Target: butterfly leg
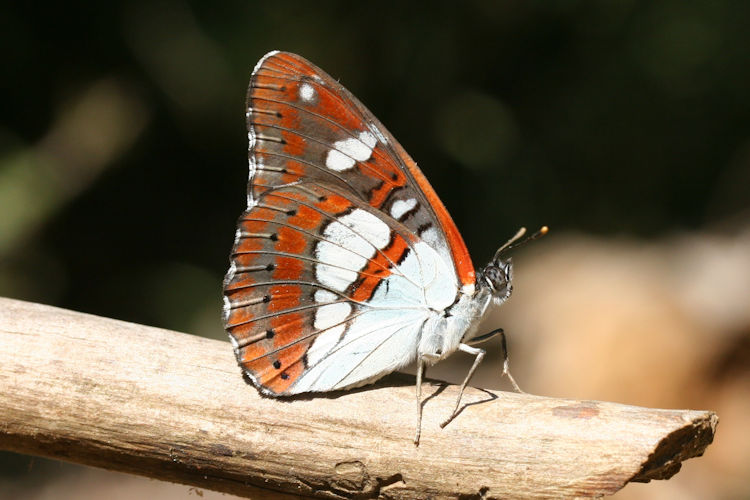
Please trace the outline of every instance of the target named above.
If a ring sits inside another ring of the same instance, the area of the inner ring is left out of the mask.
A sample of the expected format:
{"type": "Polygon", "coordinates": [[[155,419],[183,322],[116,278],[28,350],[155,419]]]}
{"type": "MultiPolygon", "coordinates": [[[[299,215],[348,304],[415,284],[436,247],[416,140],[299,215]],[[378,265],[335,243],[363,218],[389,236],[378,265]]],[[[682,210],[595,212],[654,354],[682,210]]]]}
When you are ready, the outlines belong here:
{"type": "Polygon", "coordinates": [[[421,389],[423,374],[426,370],[425,363],[421,358],[418,362],[418,366],[416,378],[416,391],[417,413],[417,418],[416,431],[414,439],[414,444],[418,445],[419,443],[421,431],[422,407],[421,402],[421,389]]]}
{"type": "Polygon", "coordinates": [[[500,336],[503,364],[503,371],[500,377],[507,376],[515,391],[519,393],[525,393],[518,385],[509,370],[509,358],[505,333],[502,328],[498,328],[488,333],[474,338],[469,341],[470,344],[474,344],[486,341],[498,335],[500,336]]]}
{"type": "Polygon", "coordinates": [[[505,333],[501,328],[499,332],[501,343],[501,347],[503,355],[503,371],[501,377],[504,375],[507,376],[513,387],[516,392],[521,393],[525,393],[518,385],[513,377],[510,372],[509,367],[509,359],[505,333]]]}
{"type": "Polygon", "coordinates": [[[463,344],[459,344],[458,350],[471,354],[476,356],[473,364],[463,382],[460,388],[459,394],[453,411],[450,417],[443,422],[440,426],[442,428],[452,421],[458,413],[460,402],[465,389],[473,374],[485,355],[486,351],[480,348],[470,346],[462,343],[463,344]]]}
{"type": "Polygon", "coordinates": [[[421,395],[422,381],[426,374],[429,362],[438,358],[423,353],[418,359],[418,363],[416,379],[417,422],[414,442],[415,446],[419,444],[421,433],[422,407],[421,395]]]}

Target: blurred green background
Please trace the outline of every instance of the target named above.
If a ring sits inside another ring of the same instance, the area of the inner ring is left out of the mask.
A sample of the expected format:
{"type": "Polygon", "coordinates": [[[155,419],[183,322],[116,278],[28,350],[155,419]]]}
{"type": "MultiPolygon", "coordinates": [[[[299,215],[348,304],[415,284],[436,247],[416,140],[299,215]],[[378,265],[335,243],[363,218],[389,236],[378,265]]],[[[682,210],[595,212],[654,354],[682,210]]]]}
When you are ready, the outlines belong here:
{"type": "MultiPolygon", "coordinates": [[[[261,56],[274,48],[300,53],[338,79],[374,112],[415,158],[451,212],[479,266],[521,225],[603,236],[623,235],[647,239],[686,230],[728,228],[747,220],[750,203],[750,3],[735,1],[535,1],[521,0],[414,3],[197,1],[164,0],[5,4],[0,17],[3,104],[0,108],[0,295],[224,339],[220,322],[221,286],[237,218],[244,207],[247,172],[244,102],[250,71],[261,56]]],[[[7,463],[20,463],[11,455],[2,455],[7,463]]]]}

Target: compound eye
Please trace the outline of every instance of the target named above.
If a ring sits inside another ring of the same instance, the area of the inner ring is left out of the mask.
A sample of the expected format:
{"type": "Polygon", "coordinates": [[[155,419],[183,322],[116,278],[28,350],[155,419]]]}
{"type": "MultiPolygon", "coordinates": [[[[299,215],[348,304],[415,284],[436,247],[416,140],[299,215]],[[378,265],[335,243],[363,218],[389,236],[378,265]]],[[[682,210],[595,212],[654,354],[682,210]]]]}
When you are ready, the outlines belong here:
{"type": "Polygon", "coordinates": [[[493,266],[488,266],[485,270],[485,276],[491,286],[495,292],[499,292],[504,290],[507,286],[507,282],[506,275],[505,271],[497,267],[493,266]]]}

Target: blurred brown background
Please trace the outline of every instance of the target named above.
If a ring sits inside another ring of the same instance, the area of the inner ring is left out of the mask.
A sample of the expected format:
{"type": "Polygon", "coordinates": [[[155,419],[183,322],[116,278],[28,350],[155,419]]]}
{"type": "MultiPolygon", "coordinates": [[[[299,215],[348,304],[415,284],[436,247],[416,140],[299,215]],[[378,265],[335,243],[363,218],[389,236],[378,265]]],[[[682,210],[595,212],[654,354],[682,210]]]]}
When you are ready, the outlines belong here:
{"type": "MultiPolygon", "coordinates": [[[[750,499],[750,29],[750,3],[734,1],[476,1],[417,4],[348,2],[124,1],[4,4],[0,17],[3,104],[0,108],[0,295],[224,339],[220,321],[221,285],[237,217],[243,208],[246,174],[245,88],[254,62],[270,49],[297,51],[339,79],[387,125],[425,172],[455,218],[479,267],[520,226],[550,225],[552,234],[516,255],[516,295],[487,322],[486,328],[502,326],[508,331],[513,372],[524,390],[543,395],[610,400],[647,406],[717,410],[721,419],[715,443],[670,481],[628,486],[616,498],[750,499]]],[[[0,452],[0,498],[189,498],[195,489],[0,452]]],[[[487,345],[493,357],[480,368],[475,384],[500,388],[497,344],[487,345]]],[[[459,381],[471,362],[459,353],[430,375],[459,381]]]]}

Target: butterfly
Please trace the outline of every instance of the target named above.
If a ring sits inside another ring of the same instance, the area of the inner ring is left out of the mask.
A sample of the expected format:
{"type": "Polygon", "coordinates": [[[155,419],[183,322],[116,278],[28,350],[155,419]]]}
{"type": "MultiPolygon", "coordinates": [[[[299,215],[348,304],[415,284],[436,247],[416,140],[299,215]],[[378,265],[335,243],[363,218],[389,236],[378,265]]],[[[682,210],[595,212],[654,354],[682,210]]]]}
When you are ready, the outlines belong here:
{"type": "MultiPolygon", "coordinates": [[[[266,396],[281,396],[348,389],[368,384],[411,363],[417,361],[417,429],[414,441],[419,442],[422,410],[420,385],[427,367],[459,350],[475,356],[475,361],[461,388],[461,394],[486,351],[469,344],[492,335],[477,335],[478,324],[491,303],[502,304],[512,294],[512,261],[507,255],[510,250],[547,232],[546,227],[524,240],[524,228],[499,249],[486,267],[476,272],[464,242],[452,218],[422,172],[394,137],[349,91],[316,66],[296,54],[274,51],[264,56],[255,67],[249,85],[246,110],[249,145],[249,179],[246,210],[240,217],[224,285],[223,319],[239,363],[249,379],[266,396]]],[[[446,423],[456,415],[461,398],[460,393],[453,413],[446,423]]]]}

